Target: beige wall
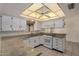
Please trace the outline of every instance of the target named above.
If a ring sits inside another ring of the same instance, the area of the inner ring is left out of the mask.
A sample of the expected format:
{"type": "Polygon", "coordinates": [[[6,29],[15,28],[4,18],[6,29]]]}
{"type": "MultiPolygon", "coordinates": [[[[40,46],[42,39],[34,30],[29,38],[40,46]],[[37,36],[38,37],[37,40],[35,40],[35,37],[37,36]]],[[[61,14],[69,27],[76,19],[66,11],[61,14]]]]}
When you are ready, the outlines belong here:
{"type": "Polygon", "coordinates": [[[66,16],[65,19],[66,26],[67,32],[66,30],[67,34],[66,37],[68,41],[77,42],[79,43],[79,3],[75,3],[74,8],[70,10],[69,8],[68,10],[68,4],[70,3],[59,3],[59,5],[62,9],[64,12],[66,16]]]}
{"type": "Polygon", "coordinates": [[[76,14],[70,17],[66,17],[65,21],[66,21],[67,34],[66,37],[68,41],[77,42],[79,42],[79,14],[76,14]]]}
{"type": "Polygon", "coordinates": [[[1,54],[1,36],[0,38],[0,56],[1,54]]]}

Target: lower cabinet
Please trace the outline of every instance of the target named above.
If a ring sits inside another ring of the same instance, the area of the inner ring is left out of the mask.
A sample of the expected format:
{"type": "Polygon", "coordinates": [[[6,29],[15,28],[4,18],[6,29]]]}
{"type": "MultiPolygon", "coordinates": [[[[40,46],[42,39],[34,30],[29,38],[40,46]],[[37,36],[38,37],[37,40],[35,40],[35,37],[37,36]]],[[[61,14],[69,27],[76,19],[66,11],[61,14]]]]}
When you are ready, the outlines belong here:
{"type": "Polygon", "coordinates": [[[53,40],[53,48],[60,51],[64,52],[65,48],[65,38],[60,38],[54,37],[53,40]]]}
{"type": "Polygon", "coordinates": [[[40,44],[44,44],[44,42],[45,36],[43,34],[42,37],[41,35],[39,39],[41,40],[39,40],[40,44]]]}
{"type": "Polygon", "coordinates": [[[33,47],[35,47],[39,45],[40,45],[40,41],[39,38],[41,37],[37,36],[35,37],[31,37],[26,39],[27,46],[35,48],[33,47]]]}
{"type": "Polygon", "coordinates": [[[46,36],[39,36],[31,37],[26,39],[27,46],[34,48],[35,47],[41,44],[43,44],[43,46],[44,46],[51,49],[55,49],[59,51],[64,52],[65,50],[65,38],[55,37],[44,35],[46,36]]]}
{"type": "Polygon", "coordinates": [[[39,45],[39,38],[37,37],[33,37],[30,39],[30,43],[31,47],[35,47],[39,45]]]}
{"type": "Polygon", "coordinates": [[[44,39],[44,44],[43,45],[48,48],[52,49],[52,46],[53,40],[52,36],[45,36],[44,39]]]}

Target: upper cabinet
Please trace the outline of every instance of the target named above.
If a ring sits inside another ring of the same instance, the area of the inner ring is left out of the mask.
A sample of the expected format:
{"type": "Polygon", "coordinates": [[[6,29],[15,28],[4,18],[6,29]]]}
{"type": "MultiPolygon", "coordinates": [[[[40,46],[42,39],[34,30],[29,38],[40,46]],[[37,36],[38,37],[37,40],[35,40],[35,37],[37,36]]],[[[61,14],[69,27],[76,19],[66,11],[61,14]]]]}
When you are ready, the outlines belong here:
{"type": "Polygon", "coordinates": [[[18,18],[14,17],[12,17],[13,21],[12,19],[13,23],[12,21],[13,31],[17,31],[21,29],[19,28],[20,22],[20,20],[18,18]]]}
{"type": "Polygon", "coordinates": [[[50,20],[48,21],[42,22],[42,28],[54,28],[54,20],[50,20]]]}
{"type": "Polygon", "coordinates": [[[34,25],[34,31],[41,30],[42,25],[41,22],[36,21],[34,25]]]}
{"type": "Polygon", "coordinates": [[[19,29],[23,31],[28,29],[27,28],[26,20],[22,19],[19,19],[20,23],[19,28],[21,28],[19,29]]]}
{"type": "Polygon", "coordinates": [[[43,29],[50,28],[48,29],[52,28],[54,29],[55,28],[64,28],[65,24],[64,20],[62,19],[54,19],[56,20],[52,20],[41,22],[41,28],[45,28],[43,29]]]}
{"type": "Polygon", "coordinates": [[[64,20],[60,19],[54,21],[55,25],[55,28],[64,28],[65,23],[64,20]]]}
{"type": "Polygon", "coordinates": [[[0,32],[2,30],[2,26],[1,15],[0,18],[0,32]]]}
{"type": "Polygon", "coordinates": [[[36,21],[34,25],[34,30],[38,30],[47,29],[63,29],[65,27],[65,23],[63,18],[59,19],[57,19],[46,21],[40,22],[36,21]]]}
{"type": "Polygon", "coordinates": [[[11,17],[7,16],[2,16],[2,21],[1,19],[2,23],[2,31],[12,31],[12,21],[11,17]]]}
{"type": "Polygon", "coordinates": [[[8,16],[1,16],[0,19],[0,25],[1,31],[26,31],[26,20],[16,17],[8,16]]]}
{"type": "Polygon", "coordinates": [[[22,31],[26,30],[26,20],[14,17],[13,18],[13,23],[12,21],[13,25],[13,30],[16,31],[22,31]]]}

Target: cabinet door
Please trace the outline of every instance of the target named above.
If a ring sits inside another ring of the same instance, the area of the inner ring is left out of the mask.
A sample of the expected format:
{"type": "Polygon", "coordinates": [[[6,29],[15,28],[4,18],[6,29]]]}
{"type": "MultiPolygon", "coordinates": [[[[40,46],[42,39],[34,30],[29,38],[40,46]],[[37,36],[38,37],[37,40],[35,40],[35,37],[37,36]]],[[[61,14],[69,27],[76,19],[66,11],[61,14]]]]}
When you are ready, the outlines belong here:
{"type": "Polygon", "coordinates": [[[36,41],[32,36],[30,39],[30,47],[34,47],[33,48],[37,45],[35,45],[36,41]]]}
{"type": "Polygon", "coordinates": [[[39,36],[39,42],[40,44],[44,44],[44,36],[39,36]]]}
{"type": "Polygon", "coordinates": [[[39,39],[39,37],[31,37],[30,40],[30,45],[31,47],[35,47],[39,45],[40,44],[39,39]]]}
{"type": "Polygon", "coordinates": [[[20,30],[24,31],[25,29],[26,31],[26,20],[22,19],[18,19],[20,20],[20,25],[19,26],[20,30]]]}
{"type": "Polygon", "coordinates": [[[60,51],[64,52],[65,46],[65,39],[63,38],[53,38],[53,48],[60,51]]]}
{"type": "Polygon", "coordinates": [[[0,15],[0,32],[2,29],[2,17],[0,15]]]}
{"type": "Polygon", "coordinates": [[[63,38],[59,38],[58,41],[58,50],[64,52],[65,46],[65,39],[63,38]]]}
{"type": "Polygon", "coordinates": [[[36,36],[35,38],[34,36],[35,43],[34,41],[35,46],[41,45],[40,44],[40,39],[39,41],[40,37],[39,39],[40,36],[36,36]]]}
{"type": "Polygon", "coordinates": [[[64,20],[55,20],[55,28],[63,28],[64,26],[64,20]]]}
{"type": "Polygon", "coordinates": [[[16,31],[21,30],[19,29],[19,25],[20,23],[19,18],[13,17],[13,30],[16,31]]]}
{"type": "Polygon", "coordinates": [[[12,22],[11,17],[7,16],[2,16],[2,31],[12,31],[12,22]]]}
{"type": "Polygon", "coordinates": [[[41,22],[36,21],[34,25],[34,31],[41,30],[42,24],[41,26],[41,22]]]}
{"type": "Polygon", "coordinates": [[[54,21],[53,20],[49,20],[49,21],[42,22],[42,28],[54,28],[54,21]]]}
{"type": "Polygon", "coordinates": [[[44,40],[44,46],[48,47],[48,48],[52,49],[52,37],[46,37],[44,40]]]}
{"type": "Polygon", "coordinates": [[[53,48],[56,49],[58,48],[58,44],[57,40],[59,40],[57,38],[53,38],[53,48]]]}

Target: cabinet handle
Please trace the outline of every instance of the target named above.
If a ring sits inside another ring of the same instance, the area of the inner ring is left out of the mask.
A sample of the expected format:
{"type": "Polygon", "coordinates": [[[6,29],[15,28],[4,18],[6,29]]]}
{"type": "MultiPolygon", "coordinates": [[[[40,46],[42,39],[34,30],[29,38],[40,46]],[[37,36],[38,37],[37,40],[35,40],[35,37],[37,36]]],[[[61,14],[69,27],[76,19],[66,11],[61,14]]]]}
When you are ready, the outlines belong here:
{"type": "Polygon", "coordinates": [[[21,24],[19,27],[20,28],[22,28],[21,24]]]}
{"type": "Polygon", "coordinates": [[[9,26],[12,28],[12,25],[9,26]]]}
{"type": "Polygon", "coordinates": [[[13,17],[10,18],[13,20],[13,17]]]}
{"type": "Polygon", "coordinates": [[[10,26],[13,31],[13,25],[10,25],[10,26]]]}
{"type": "Polygon", "coordinates": [[[36,43],[36,40],[34,40],[34,43],[36,43]]]}

